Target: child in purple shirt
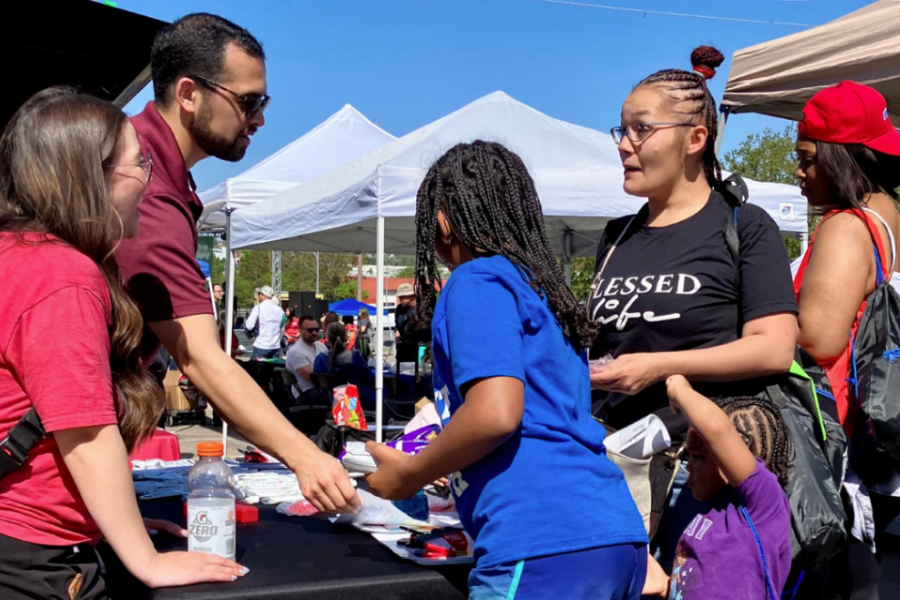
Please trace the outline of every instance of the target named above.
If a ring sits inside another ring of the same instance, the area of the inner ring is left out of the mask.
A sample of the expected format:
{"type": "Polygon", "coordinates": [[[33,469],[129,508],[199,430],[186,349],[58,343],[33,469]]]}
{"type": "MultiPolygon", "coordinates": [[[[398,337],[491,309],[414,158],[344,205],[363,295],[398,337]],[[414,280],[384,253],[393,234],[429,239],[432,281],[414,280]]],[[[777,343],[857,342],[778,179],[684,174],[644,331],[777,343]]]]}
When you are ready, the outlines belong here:
{"type": "Polygon", "coordinates": [[[732,398],[718,405],[693,390],[684,377],[675,375],[666,381],[672,409],[682,412],[691,424],[686,446],[690,476],[687,484],[698,500],[711,503],[711,508],[694,519],[680,537],[671,578],[651,556],[643,594],[661,596],[674,600],[718,600],[725,598],[760,600],[778,600],[791,567],[791,515],[788,501],[781,484],[786,479],[791,450],[789,433],[776,406],[769,401],[756,398],[732,398]]]}

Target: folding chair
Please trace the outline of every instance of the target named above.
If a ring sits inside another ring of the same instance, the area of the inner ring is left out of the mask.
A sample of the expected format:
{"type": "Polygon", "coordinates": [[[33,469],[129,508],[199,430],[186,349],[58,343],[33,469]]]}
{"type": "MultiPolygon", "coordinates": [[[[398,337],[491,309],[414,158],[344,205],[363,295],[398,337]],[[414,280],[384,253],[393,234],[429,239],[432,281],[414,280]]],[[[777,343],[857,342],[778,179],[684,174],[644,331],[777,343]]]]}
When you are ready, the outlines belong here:
{"type": "MultiPolygon", "coordinates": [[[[302,392],[295,378],[288,370],[279,367],[275,371],[275,386],[281,396],[286,398],[285,407],[282,411],[291,423],[300,430],[308,435],[314,435],[324,422],[331,409],[330,396],[323,394],[314,394],[302,392]]],[[[281,406],[276,405],[281,411],[281,406]]]]}

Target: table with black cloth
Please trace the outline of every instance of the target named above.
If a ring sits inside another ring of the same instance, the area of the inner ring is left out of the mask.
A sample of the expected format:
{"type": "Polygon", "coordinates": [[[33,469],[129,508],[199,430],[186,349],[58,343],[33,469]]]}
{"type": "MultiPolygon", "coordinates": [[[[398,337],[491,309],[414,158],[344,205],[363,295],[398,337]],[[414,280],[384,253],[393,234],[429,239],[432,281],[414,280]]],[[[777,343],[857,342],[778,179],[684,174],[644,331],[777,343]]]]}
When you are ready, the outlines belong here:
{"type": "MultiPolygon", "coordinates": [[[[417,401],[424,397],[433,398],[432,374],[419,373],[418,377],[415,375],[401,374],[399,378],[399,385],[396,390],[395,399],[400,400],[417,401]]],[[[391,381],[397,381],[397,374],[393,371],[384,371],[384,379],[386,387],[391,385],[391,381]]],[[[374,377],[377,371],[374,367],[369,367],[370,371],[374,377]]]]}
{"type": "MultiPolygon", "coordinates": [[[[148,590],[128,575],[109,551],[102,553],[107,566],[107,580],[114,599],[144,598],[192,600],[240,598],[342,600],[376,599],[407,600],[459,600],[467,597],[467,578],[471,566],[423,567],[399,558],[368,535],[348,526],[334,526],[330,522],[314,518],[288,517],[277,513],[274,506],[259,506],[259,523],[237,525],[237,561],[251,570],[247,576],[232,583],[203,584],[183,587],[148,590]]],[[[184,525],[182,502],[172,499],[140,502],[141,513],[148,518],[164,518],[184,525]]],[[[161,551],[186,549],[187,540],[158,536],[154,542],[161,551]]]]}

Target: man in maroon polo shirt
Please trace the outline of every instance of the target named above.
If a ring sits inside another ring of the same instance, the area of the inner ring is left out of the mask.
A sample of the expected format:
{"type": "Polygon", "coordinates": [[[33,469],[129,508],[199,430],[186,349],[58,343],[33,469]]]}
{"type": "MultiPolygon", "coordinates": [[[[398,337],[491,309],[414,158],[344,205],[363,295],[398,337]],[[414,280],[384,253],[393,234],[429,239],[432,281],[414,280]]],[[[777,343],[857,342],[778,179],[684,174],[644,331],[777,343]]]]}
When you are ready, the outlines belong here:
{"type": "Polygon", "coordinates": [[[202,210],[189,169],[209,156],[236,162],[244,156],[252,135],[264,124],[263,110],[267,104],[265,58],[261,45],[248,31],[220,17],[208,14],[191,14],[162,29],[154,41],[151,54],[151,68],[155,100],[131,120],[145,149],[151,154],[154,164],[153,178],[140,204],[140,232],[136,239],[123,241],[115,254],[128,289],[139,306],[147,326],[143,341],[144,356],[151,360],[161,343],[176,360],[183,373],[200,389],[222,415],[251,442],[277,456],[296,473],[304,496],[322,511],[353,511],[359,506],[359,498],[339,462],[320,451],[282,416],[256,383],[221,348],[206,282],[195,260],[197,245],[196,222],[202,210]]]}

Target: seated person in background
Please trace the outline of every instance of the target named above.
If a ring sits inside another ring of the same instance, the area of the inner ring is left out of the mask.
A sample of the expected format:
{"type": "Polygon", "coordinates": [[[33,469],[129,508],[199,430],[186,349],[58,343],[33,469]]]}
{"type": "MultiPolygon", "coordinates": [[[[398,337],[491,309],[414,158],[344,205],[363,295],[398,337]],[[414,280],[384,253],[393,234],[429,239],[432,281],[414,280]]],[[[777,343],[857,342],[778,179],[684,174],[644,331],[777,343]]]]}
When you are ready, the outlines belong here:
{"type": "Polygon", "coordinates": [[[345,326],[340,323],[331,323],[326,332],[326,338],[331,348],[330,353],[318,355],[315,359],[313,371],[317,373],[333,373],[350,384],[356,385],[364,408],[368,410],[375,410],[375,376],[369,368],[360,353],[347,349],[347,332],[345,326]]]}
{"type": "Polygon", "coordinates": [[[791,512],[782,485],[786,480],[791,453],[791,438],[778,408],[768,401],[754,398],[730,398],[717,405],[694,390],[683,376],[677,375],[667,380],[668,393],[673,410],[685,414],[690,425],[686,446],[690,474],[688,485],[698,501],[711,503],[708,511],[697,515],[680,537],[671,578],[651,556],[643,594],[675,598],[780,598],[791,567],[791,512]]]}
{"type": "Polygon", "coordinates": [[[296,315],[294,310],[289,310],[288,319],[284,331],[284,335],[286,339],[287,345],[291,345],[300,339],[300,318],[296,315]]]}
{"type": "Polygon", "coordinates": [[[351,350],[355,350],[357,349],[355,344],[358,336],[358,330],[353,316],[345,316],[341,318],[346,331],[347,337],[345,348],[351,350]]]}
{"type": "Polygon", "coordinates": [[[327,339],[325,333],[327,331],[330,324],[341,321],[340,316],[333,312],[327,312],[322,318],[322,327],[321,334],[319,339],[330,349],[330,346],[327,346],[327,339]]]}
{"type": "MultiPolygon", "coordinates": [[[[218,312],[218,320],[217,324],[220,344],[225,349],[225,343],[227,311],[223,309],[218,312]]],[[[235,329],[237,317],[234,313],[232,323],[231,346],[231,352],[230,356],[235,357],[243,354],[243,350],[241,350],[239,341],[235,333],[235,329]]],[[[234,303],[236,307],[237,304],[237,299],[235,298],[234,303]]]]}
{"type": "Polygon", "coordinates": [[[299,395],[296,389],[291,389],[296,399],[302,396],[308,400],[307,396],[316,393],[316,389],[310,379],[310,374],[313,370],[313,365],[317,355],[328,352],[326,347],[318,341],[320,329],[315,318],[310,315],[302,315],[300,319],[300,339],[289,347],[286,358],[286,368],[296,379],[300,391],[299,395]]]}

